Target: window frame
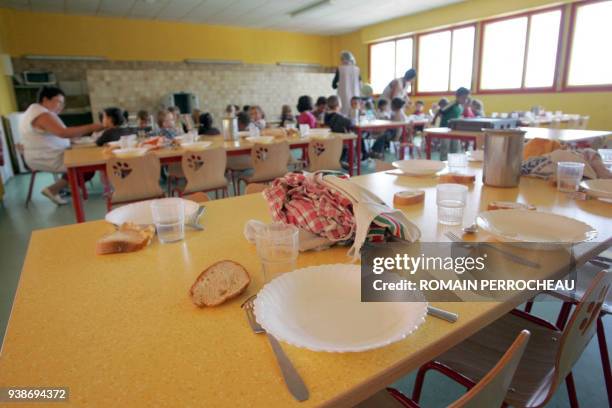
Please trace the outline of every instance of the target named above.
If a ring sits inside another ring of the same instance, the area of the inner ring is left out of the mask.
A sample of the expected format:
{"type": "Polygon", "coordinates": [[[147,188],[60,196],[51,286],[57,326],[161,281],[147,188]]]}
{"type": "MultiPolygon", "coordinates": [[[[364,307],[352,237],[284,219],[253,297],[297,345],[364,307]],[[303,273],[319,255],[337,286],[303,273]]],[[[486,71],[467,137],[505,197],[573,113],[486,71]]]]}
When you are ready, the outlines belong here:
{"type": "MultiPolygon", "coordinates": [[[[563,42],[565,27],[565,5],[558,5],[556,6],[533,10],[490,19],[486,19],[479,22],[480,27],[479,40],[477,79],[476,93],[481,94],[514,94],[545,93],[554,92],[557,90],[560,77],[561,60],[563,48],[563,42]],[[525,41],[521,87],[508,89],[481,89],[482,76],[485,29],[486,25],[502,21],[509,20],[523,17],[528,17],[525,41]],[[525,87],[525,81],[528,55],[529,51],[529,41],[530,37],[532,16],[553,11],[560,11],[560,21],[559,32],[557,42],[557,49],[552,86],[548,87],[525,87]]],[[[565,69],[567,72],[567,65],[565,69]]]]}
{"type": "Polygon", "coordinates": [[[452,60],[453,42],[454,36],[452,32],[454,30],[470,27],[474,27],[474,44],[472,60],[472,74],[470,82],[470,88],[473,88],[474,74],[475,70],[480,68],[476,66],[476,61],[478,41],[478,23],[476,22],[462,24],[444,27],[418,33],[415,36],[414,44],[415,48],[414,52],[414,56],[417,73],[413,88],[414,89],[413,96],[433,96],[454,94],[455,90],[419,92],[418,89],[418,82],[420,69],[419,52],[420,37],[423,36],[446,31],[451,31],[451,39],[449,61],[449,69],[448,86],[450,87],[452,64],[452,60]]]}
{"type": "MultiPolygon", "coordinates": [[[[368,83],[372,84],[372,69],[371,58],[372,54],[371,50],[372,46],[383,43],[392,42],[394,43],[395,49],[394,55],[397,55],[396,47],[398,41],[403,40],[410,38],[412,39],[412,66],[415,66],[417,56],[416,55],[415,41],[416,41],[414,33],[408,35],[404,35],[400,37],[395,37],[368,43],[368,83]]],[[[410,96],[414,95],[415,90],[417,86],[412,86],[410,92],[410,96]]],[[[396,61],[394,59],[393,64],[395,70],[396,61]]],[[[379,96],[380,94],[375,93],[374,96],[379,96]]]]}
{"type": "Polygon", "coordinates": [[[612,91],[612,83],[607,84],[587,85],[569,85],[569,75],[571,59],[573,48],[577,12],[579,7],[602,2],[608,0],[587,0],[585,1],[580,1],[571,3],[570,15],[568,29],[568,33],[564,65],[563,80],[561,88],[562,92],[601,92],[612,91]]]}

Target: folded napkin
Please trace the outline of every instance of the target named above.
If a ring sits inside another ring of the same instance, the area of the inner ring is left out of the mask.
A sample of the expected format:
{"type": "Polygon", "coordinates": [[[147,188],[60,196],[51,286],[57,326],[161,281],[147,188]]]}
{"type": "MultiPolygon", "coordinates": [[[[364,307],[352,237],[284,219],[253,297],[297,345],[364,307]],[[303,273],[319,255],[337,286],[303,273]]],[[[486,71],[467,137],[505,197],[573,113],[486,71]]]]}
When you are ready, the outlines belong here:
{"type": "Polygon", "coordinates": [[[532,156],[522,162],[521,170],[521,174],[531,176],[542,178],[556,177],[556,164],[563,161],[572,162],[579,162],[585,164],[584,173],[584,177],[589,179],[606,178],[612,178],[612,172],[606,168],[599,154],[593,149],[558,149],[540,156],[532,156]]]}
{"type": "Polygon", "coordinates": [[[264,193],[274,220],[295,225],[309,234],[322,238],[330,245],[342,241],[353,240],[353,245],[348,253],[355,259],[359,257],[361,248],[366,241],[383,242],[389,235],[410,241],[416,241],[420,236],[420,230],[406,218],[402,212],[389,207],[377,196],[350,181],[346,175],[330,174],[322,171],[313,174],[297,173],[290,173],[276,180],[264,193]]]}

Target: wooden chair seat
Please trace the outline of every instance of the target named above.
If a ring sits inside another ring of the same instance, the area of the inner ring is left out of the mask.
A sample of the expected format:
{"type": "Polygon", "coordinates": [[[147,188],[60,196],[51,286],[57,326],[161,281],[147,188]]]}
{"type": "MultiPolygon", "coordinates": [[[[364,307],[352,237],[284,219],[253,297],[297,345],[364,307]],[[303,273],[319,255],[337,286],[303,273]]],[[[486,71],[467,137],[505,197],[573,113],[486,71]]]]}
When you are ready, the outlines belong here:
{"type": "Polygon", "coordinates": [[[517,369],[505,401],[514,406],[538,406],[546,397],[551,386],[555,367],[555,361],[559,348],[559,343],[562,333],[552,327],[548,328],[525,318],[521,312],[517,313],[513,312],[497,320],[473,336],[436,358],[436,361],[460,373],[476,383],[482,379],[494,366],[523,329],[528,330],[531,334],[529,342],[517,369]],[[475,356],[467,359],[466,356],[475,356]]]}

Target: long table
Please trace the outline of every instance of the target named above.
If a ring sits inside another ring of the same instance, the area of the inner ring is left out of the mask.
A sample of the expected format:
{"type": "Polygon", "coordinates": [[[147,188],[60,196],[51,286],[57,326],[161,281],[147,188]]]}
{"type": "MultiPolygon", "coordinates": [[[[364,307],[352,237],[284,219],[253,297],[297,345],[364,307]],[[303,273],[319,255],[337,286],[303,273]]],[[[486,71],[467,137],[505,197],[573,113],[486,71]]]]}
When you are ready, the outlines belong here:
{"type": "MultiPolygon", "coordinates": [[[[536,127],[520,127],[519,129],[526,131],[525,138],[528,139],[540,138],[552,140],[556,140],[563,143],[573,143],[596,140],[606,138],[612,136],[612,131],[589,130],[573,129],[556,129],[536,127]]],[[[447,127],[440,127],[436,128],[428,128],[424,130],[426,157],[431,160],[431,145],[432,139],[453,139],[468,142],[474,142],[476,148],[482,147],[484,140],[484,132],[454,130],[447,127]]]]}
{"type": "MultiPolygon", "coordinates": [[[[80,148],[67,150],[64,154],[64,164],[67,169],[72,198],[72,202],[77,223],[85,222],[85,214],[82,199],[79,193],[79,181],[84,173],[99,171],[106,172],[106,161],[111,157],[111,153],[100,147],[92,147],[90,148],[80,148]]],[[[226,150],[228,156],[245,155],[250,154],[253,144],[245,139],[234,141],[224,141],[221,136],[212,136],[205,139],[213,142],[211,148],[222,147],[226,150]]],[[[175,148],[164,148],[152,151],[160,160],[163,165],[180,161],[184,151],[180,146],[175,148]]],[[[354,134],[330,133],[341,137],[347,146],[348,152],[349,174],[352,175],[354,160],[354,140],[358,137],[354,134]]],[[[310,137],[293,137],[286,139],[289,143],[291,149],[301,148],[305,157],[310,137]]]]}
{"type": "MultiPolygon", "coordinates": [[[[265,336],[253,334],[239,305],[247,298],[259,291],[263,282],[255,247],[243,238],[243,226],[250,218],[270,222],[267,206],[260,193],[208,202],[202,232],[188,231],[183,242],[163,245],[156,241],[140,252],[105,256],[93,255],[96,239],[114,228],[103,221],[91,222],[35,231],[29,245],[0,358],[0,386],[65,386],[70,388],[70,401],[62,406],[109,407],[249,406],[256,407],[349,407],[365,399],[497,319],[527,299],[527,293],[505,302],[436,303],[432,304],[459,314],[459,321],[452,323],[429,317],[415,332],[403,340],[383,348],[361,353],[333,353],[313,352],[286,344],[281,345],[310,389],[310,400],[298,404],[288,392],[265,336]],[[219,307],[199,309],[192,304],[188,295],[189,288],[200,272],[222,258],[239,261],[250,273],[252,282],[243,295],[219,307]]],[[[574,201],[542,180],[523,178],[519,187],[508,189],[485,187],[478,181],[469,191],[465,219],[467,223],[492,200],[514,200],[531,203],[540,209],[576,218],[588,223],[600,231],[592,250],[596,252],[611,246],[610,204],[594,200],[574,201]]],[[[399,176],[382,172],[353,178],[356,182],[374,192],[391,205],[393,193],[411,187],[425,190],[425,203],[400,208],[422,231],[422,242],[446,241],[444,234],[449,228],[437,224],[435,197],[436,178],[399,176]]],[[[336,247],[323,251],[300,253],[297,267],[348,262],[347,247],[336,247]]],[[[541,271],[551,277],[561,277],[555,268],[541,271]]],[[[478,176],[482,173],[480,167],[472,164],[469,168],[478,176]]],[[[587,259],[579,256],[578,264],[587,259]]],[[[480,232],[479,239],[488,239],[480,232]]]]}

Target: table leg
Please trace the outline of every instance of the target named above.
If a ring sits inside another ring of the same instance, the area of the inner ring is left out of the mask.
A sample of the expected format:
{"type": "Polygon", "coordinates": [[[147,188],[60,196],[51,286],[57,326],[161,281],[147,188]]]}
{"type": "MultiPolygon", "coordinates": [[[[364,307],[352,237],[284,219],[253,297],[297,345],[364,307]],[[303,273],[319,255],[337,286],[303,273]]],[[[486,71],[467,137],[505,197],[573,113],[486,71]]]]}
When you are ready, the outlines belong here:
{"type": "Polygon", "coordinates": [[[349,139],[347,142],[348,146],[348,156],[349,176],[353,176],[354,156],[354,146],[353,139],[349,139]]]}
{"type": "Polygon", "coordinates": [[[399,155],[399,159],[402,160],[405,158],[405,148],[407,145],[407,139],[408,141],[407,132],[407,126],[403,126],[402,129],[401,141],[399,146],[400,150],[399,155]]]}
{"type": "Polygon", "coordinates": [[[85,216],[78,183],[79,179],[79,173],[77,168],[73,167],[68,168],[68,181],[70,186],[73,206],[75,213],[77,223],[81,223],[85,221],[85,216]]]}
{"type": "Polygon", "coordinates": [[[425,136],[424,134],[425,141],[426,159],[431,160],[431,136],[426,134],[425,136]]]}
{"type": "MultiPolygon", "coordinates": [[[[357,149],[357,175],[360,175],[361,171],[360,167],[361,163],[361,149],[362,133],[361,129],[357,129],[357,137],[356,141],[357,143],[356,151],[357,149]]],[[[351,152],[353,151],[351,148],[351,152]]],[[[351,168],[352,170],[352,165],[351,168]]]]}

